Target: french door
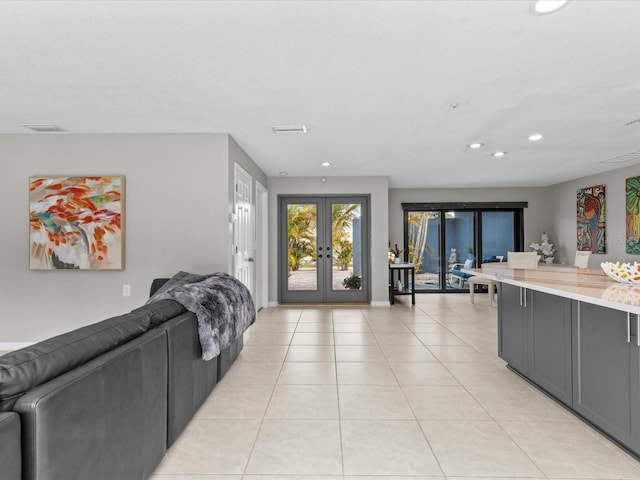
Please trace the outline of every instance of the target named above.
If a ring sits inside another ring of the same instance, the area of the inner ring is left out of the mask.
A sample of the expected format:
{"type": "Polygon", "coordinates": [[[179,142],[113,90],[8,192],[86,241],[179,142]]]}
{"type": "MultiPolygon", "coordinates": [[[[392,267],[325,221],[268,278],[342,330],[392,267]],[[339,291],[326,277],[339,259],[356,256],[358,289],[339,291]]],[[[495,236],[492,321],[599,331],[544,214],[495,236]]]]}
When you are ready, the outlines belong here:
{"type": "Polygon", "coordinates": [[[369,217],[367,196],[281,196],[279,200],[279,299],[281,303],[366,302],[370,301],[369,217]]]}

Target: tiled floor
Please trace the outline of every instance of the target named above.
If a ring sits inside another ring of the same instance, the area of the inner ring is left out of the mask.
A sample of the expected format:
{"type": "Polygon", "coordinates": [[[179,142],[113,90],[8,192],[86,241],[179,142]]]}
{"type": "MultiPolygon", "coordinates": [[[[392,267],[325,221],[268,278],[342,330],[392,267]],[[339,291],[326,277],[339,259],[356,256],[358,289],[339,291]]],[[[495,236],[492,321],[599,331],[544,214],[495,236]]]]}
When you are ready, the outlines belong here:
{"type": "Polygon", "coordinates": [[[418,480],[455,479],[459,480],[558,479],[640,479],[640,463],[517,376],[496,355],[496,311],[482,295],[472,306],[467,295],[419,295],[415,308],[403,300],[390,308],[334,307],[303,308],[283,307],[261,311],[255,325],[246,332],[244,351],[159,466],[152,480],[418,480]]]}

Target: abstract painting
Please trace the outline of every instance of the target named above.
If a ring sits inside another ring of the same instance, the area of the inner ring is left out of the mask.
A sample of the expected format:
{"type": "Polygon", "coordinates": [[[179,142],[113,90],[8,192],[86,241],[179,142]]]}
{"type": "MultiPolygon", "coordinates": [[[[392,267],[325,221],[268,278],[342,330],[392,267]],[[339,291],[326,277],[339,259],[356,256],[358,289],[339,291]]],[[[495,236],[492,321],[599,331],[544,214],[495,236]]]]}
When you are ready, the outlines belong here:
{"type": "Polygon", "coordinates": [[[599,185],[577,190],[577,251],[588,251],[601,254],[606,253],[605,224],[605,185],[599,185]]]}
{"type": "Polygon", "coordinates": [[[633,254],[640,254],[640,177],[632,177],[626,179],[625,183],[626,187],[625,191],[626,195],[626,253],[633,254]]]}
{"type": "Polygon", "coordinates": [[[124,201],[124,176],[39,176],[30,178],[29,196],[30,200],[30,269],[39,270],[71,269],[90,270],[124,270],[124,244],[123,223],[124,201]]]}

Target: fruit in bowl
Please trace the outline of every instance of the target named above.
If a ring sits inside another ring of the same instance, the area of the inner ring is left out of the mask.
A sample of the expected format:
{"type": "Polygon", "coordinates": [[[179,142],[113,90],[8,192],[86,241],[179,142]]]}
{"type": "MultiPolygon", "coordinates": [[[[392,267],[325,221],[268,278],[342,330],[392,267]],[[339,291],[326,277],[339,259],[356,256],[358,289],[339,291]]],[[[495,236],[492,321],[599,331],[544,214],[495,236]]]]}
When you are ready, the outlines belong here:
{"type": "Polygon", "coordinates": [[[616,281],[623,283],[627,283],[631,284],[636,283],[640,283],[640,265],[637,261],[632,264],[616,262],[617,263],[609,262],[602,262],[601,267],[605,274],[616,281]]]}

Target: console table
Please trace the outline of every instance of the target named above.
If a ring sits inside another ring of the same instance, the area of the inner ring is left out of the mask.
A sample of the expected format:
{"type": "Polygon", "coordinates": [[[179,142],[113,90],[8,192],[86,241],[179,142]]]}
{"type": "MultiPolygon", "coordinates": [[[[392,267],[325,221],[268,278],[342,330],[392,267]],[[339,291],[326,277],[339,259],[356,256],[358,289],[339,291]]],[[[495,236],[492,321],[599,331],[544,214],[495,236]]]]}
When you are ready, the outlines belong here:
{"type": "Polygon", "coordinates": [[[397,264],[393,264],[389,264],[389,300],[391,305],[395,304],[394,297],[400,295],[411,295],[413,305],[415,305],[415,268],[413,263],[403,263],[397,264]],[[398,282],[402,282],[402,287],[399,288],[398,282]]]}

